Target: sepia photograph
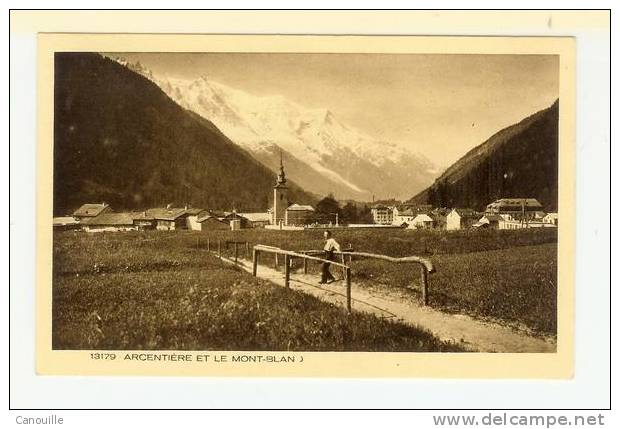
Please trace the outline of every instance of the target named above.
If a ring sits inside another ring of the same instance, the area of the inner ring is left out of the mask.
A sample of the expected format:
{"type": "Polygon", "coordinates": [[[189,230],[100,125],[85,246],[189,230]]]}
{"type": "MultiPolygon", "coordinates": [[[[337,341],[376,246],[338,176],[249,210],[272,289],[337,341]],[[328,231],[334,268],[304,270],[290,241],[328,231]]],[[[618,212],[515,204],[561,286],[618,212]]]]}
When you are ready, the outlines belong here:
{"type": "Polygon", "coordinates": [[[553,55],[140,52],[55,52],[54,64],[52,349],[58,350],[187,350],[552,353],[556,351],[558,275],[558,182],[559,56],[553,55]]]}
{"type": "Polygon", "coordinates": [[[251,412],[261,412],[266,425],[283,424],[371,426],[407,424],[411,426],[604,425],[610,401],[612,289],[610,192],[611,13],[607,10],[150,10],[14,10],[10,12],[9,159],[10,166],[9,379],[9,406],[14,424],[109,425],[105,415],[122,425],[189,426],[197,420],[230,426],[262,424],[251,412]],[[313,420],[310,410],[326,416],[313,420]]]}

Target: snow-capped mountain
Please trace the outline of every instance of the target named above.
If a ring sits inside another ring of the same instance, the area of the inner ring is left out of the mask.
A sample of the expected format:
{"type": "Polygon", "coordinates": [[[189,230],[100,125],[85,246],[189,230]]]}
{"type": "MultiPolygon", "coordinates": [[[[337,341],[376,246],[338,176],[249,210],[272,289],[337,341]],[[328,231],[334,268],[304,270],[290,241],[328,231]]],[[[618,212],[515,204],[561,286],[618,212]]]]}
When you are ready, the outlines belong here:
{"type": "Polygon", "coordinates": [[[188,80],[154,75],[139,64],[120,62],[150,79],[181,106],[211,121],[230,139],[274,171],[278,169],[280,152],[284,152],[284,161],[288,176],[307,190],[322,195],[332,192],[339,198],[369,199],[374,195],[380,198],[394,197],[401,198],[408,197],[431,184],[436,174],[435,168],[427,159],[393,143],[377,140],[340,122],[328,109],[309,109],[281,96],[256,96],[203,77],[195,80],[188,80]]]}

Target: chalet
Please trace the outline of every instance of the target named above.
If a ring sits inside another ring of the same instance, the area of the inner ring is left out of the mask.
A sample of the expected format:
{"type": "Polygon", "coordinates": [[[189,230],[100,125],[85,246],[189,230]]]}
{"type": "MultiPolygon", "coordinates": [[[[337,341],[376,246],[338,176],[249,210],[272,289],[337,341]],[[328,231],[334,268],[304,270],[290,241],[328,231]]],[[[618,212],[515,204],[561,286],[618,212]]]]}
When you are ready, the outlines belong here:
{"type": "Polygon", "coordinates": [[[425,214],[429,215],[433,209],[431,205],[420,205],[404,204],[392,208],[392,224],[399,226],[410,226],[413,221],[417,216],[421,214],[425,214]]]}
{"type": "Polygon", "coordinates": [[[238,229],[244,229],[252,227],[250,220],[246,218],[246,217],[235,211],[228,213],[223,217],[219,219],[228,223],[231,229],[235,230],[238,229]]]}
{"type": "Polygon", "coordinates": [[[272,214],[269,212],[251,212],[249,213],[239,213],[239,215],[248,220],[251,228],[259,228],[264,227],[270,224],[272,219],[272,214]]]}
{"type": "Polygon", "coordinates": [[[393,208],[387,206],[382,204],[377,204],[371,208],[371,212],[373,219],[373,223],[383,225],[388,225],[392,224],[393,220],[393,208]]]}
{"type": "Polygon", "coordinates": [[[81,228],[80,222],[72,216],[67,216],[63,217],[53,217],[53,230],[75,230],[81,228]]]}
{"type": "Polygon", "coordinates": [[[478,220],[479,214],[471,209],[464,209],[456,208],[446,215],[446,230],[457,230],[470,228],[478,220]]]}
{"type": "Polygon", "coordinates": [[[504,219],[499,224],[499,229],[514,229],[535,228],[556,227],[556,225],[552,223],[548,223],[544,222],[544,219],[547,215],[541,218],[535,217],[531,219],[526,217],[526,218],[519,217],[516,219],[512,215],[508,214],[499,215],[504,219]]]}
{"type": "Polygon", "coordinates": [[[503,226],[505,218],[497,214],[486,214],[471,226],[481,228],[504,229],[503,226]]]}
{"type": "Polygon", "coordinates": [[[155,229],[164,231],[182,229],[187,229],[187,214],[185,208],[154,208],[146,210],[146,217],[152,218],[155,225],[155,229]]]}
{"type": "Polygon", "coordinates": [[[542,212],[542,206],[539,201],[533,198],[503,198],[495,201],[487,206],[485,212],[489,214],[511,214],[515,219],[519,219],[523,218],[528,219],[534,219],[537,212],[542,212]]]}
{"type": "Polygon", "coordinates": [[[186,228],[189,230],[201,230],[201,226],[199,225],[198,220],[199,216],[207,210],[199,208],[185,207],[186,223],[186,228]]]}
{"type": "Polygon", "coordinates": [[[427,214],[418,214],[408,226],[409,229],[429,229],[433,228],[434,224],[434,219],[427,214]]]}
{"type": "Polygon", "coordinates": [[[143,211],[141,212],[134,213],[133,218],[134,224],[138,230],[151,230],[156,228],[156,220],[151,216],[147,214],[147,211],[143,211]]]}
{"type": "Polygon", "coordinates": [[[86,219],[81,222],[82,228],[84,231],[91,232],[103,232],[134,231],[139,228],[134,223],[134,213],[103,213],[98,216],[86,219]]]}
{"type": "Polygon", "coordinates": [[[312,223],[314,219],[314,215],[315,211],[313,207],[309,205],[293,204],[286,208],[285,215],[285,226],[302,226],[307,225],[312,223]]]}
{"type": "Polygon", "coordinates": [[[76,210],[72,215],[76,220],[81,221],[87,219],[93,218],[100,215],[100,214],[112,212],[112,208],[104,202],[100,204],[85,204],[76,210]]]}
{"type": "Polygon", "coordinates": [[[229,230],[231,225],[227,222],[207,212],[203,212],[199,217],[198,215],[197,224],[199,225],[200,231],[219,230],[229,230]]]}
{"type": "Polygon", "coordinates": [[[404,227],[410,226],[417,215],[417,212],[410,208],[403,209],[402,206],[400,209],[396,207],[393,210],[392,224],[398,226],[406,226],[404,227]]]}

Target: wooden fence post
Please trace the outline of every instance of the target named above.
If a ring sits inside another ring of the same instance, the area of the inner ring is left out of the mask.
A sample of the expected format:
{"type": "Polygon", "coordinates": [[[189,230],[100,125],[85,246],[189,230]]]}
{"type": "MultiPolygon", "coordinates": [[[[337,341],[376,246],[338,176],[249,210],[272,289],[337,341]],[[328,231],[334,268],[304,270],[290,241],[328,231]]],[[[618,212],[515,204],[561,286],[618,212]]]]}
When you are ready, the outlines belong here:
{"type": "MultiPolygon", "coordinates": [[[[341,262],[344,266],[345,262],[345,257],[344,253],[341,253],[341,262]]],[[[344,279],[346,279],[346,268],[344,267],[342,267],[342,274],[344,279]]]]}
{"type": "Polygon", "coordinates": [[[221,260],[222,256],[221,241],[222,240],[218,240],[218,247],[217,245],[218,251],[218,256],[221,260]]]}
{"type": "Polygon", "coordinates": [[[277,270],[278,268],[279,261],[278,260],[278,255],[277,253],[273,254],[275,255],[274,260],[274,269],[277,270]]]}
{"type": "Polygon", "coordinates": [[[290,279],[290,256],[286,254],[284,256],[285,276],[285,287],[289,288],[291,286],[289,285],[290,279]]]}
{"type": "Polygon", "coordinates": [[[307,258],[303,258],[303,270],[304,274],[307,274],[308,272],[308,260],[307,258]]]}
{"type": "Polygon", "coordinates": [[[423,264],[421,270],[421,279],[422,297],[423,305],[428,305],[428,273],[426,268],[423,264]]]}
{"type": "Polygon", "coordinates": [[[257,270],[259,258],[259,251],[255,249],[253,249],[253,276],[257,277],[257,270]]]}
{"type": "Polygon", "coordinates": [[[234,259],[236,265],[238,261],[238,243],[236,242],[234,242],[234,259]]]}
{"type": "Polygon", "coordinates": [[[345,274],[346,278],[346,289],[347,309],[348,313],[352,313],[351,284],[351,271],[350,267],[347,267],[346,270],[345,274]]]}

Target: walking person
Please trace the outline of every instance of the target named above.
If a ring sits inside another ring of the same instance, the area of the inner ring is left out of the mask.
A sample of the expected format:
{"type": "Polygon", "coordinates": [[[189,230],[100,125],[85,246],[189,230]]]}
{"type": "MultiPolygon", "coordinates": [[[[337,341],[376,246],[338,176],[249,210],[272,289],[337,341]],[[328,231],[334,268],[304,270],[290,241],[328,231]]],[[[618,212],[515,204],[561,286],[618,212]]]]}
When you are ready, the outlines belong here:
{"type": "MultiPolygon", "coordinates": [[[[340,252],[341,248],[337,241],[333,238],[330,231],[325,231],[324,234],[325,242],[324,249],[324,260],[332,261],[334,256],[334,252],[340,252]]],[[[330,264],[329,262],[323,262],[321,272],[321,280],[319,284],[327,284],[331,283],[335,281],[334,277],[329,270],[330,264]]]]}

